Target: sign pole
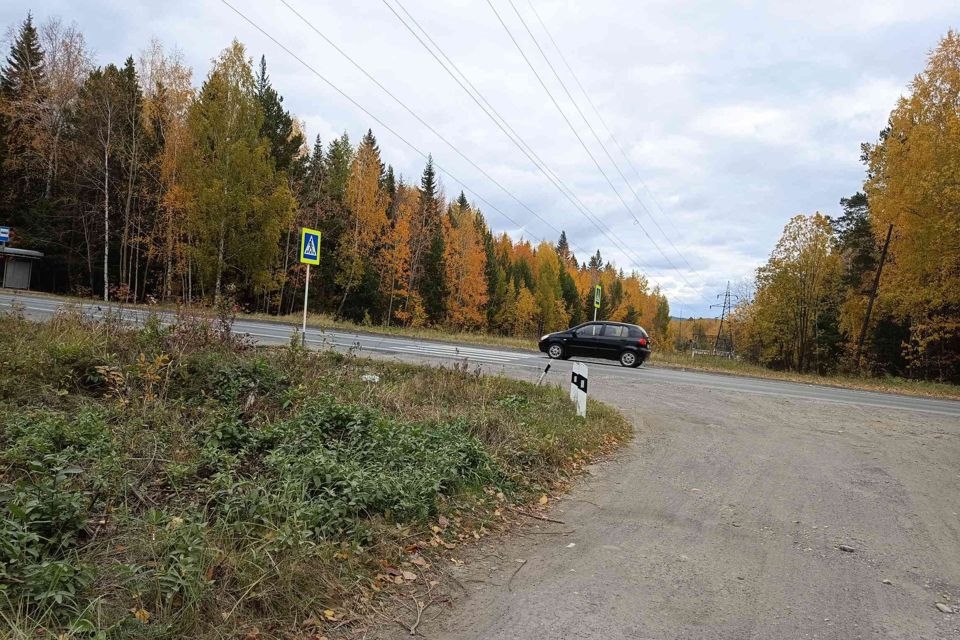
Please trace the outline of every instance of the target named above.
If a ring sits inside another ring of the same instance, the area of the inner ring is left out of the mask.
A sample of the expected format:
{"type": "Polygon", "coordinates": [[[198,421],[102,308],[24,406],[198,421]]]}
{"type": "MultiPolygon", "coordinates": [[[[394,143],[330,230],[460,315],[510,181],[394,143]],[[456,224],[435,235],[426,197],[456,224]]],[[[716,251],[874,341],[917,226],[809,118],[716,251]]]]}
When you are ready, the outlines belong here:
{"type": "Polygon", "coordinates": [[[302,338],[302,346],[306,347],[306,328],[307,316],[308,300],[310,276],[310,270],[311,264],[308,263],[306,267],[306,276],[304,296],[303,318],[301,340],[302,338]]]}
{"type": "Polygon", "coordinates": [[[310,274],[310,269],[311,265],[319,265],[320,261],[320,247],[321,235],[320,231],[303,227],[301,231],[300,253],[299,258],[300,262],[307,265],[304,292],[303,319],[302,323],[301,342],[302,346],[306,348],[306,330],[310,274]]]}
{"type": "Polygon", "coordinates": [[[0,226],[0,253],[2,253],[2,259],[0,259],[2,263],[2,272],[0,272],[0,288],[5,287],[5,280],[7,256],[6,248],[10,239],[11,231],[10,227],[4,226],[0,226]]]}

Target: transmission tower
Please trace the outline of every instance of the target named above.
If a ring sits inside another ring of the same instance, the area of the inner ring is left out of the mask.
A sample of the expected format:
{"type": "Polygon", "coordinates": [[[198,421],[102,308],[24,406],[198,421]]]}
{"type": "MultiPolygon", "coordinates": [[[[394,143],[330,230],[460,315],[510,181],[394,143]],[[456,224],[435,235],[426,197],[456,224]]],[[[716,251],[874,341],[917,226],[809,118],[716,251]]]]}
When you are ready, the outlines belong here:
{"type": "Polygon", "coordinates": [[[731,293],[729,280],[726,287],[725,293],[716,295],[718,300],[723,295],[723,303],[711,305],[711,308],[721,308],[720,322],[715,340],[714,349],[714,354],[722,354],[732,356],[734,349],[733,337],[730,331],[729,323],[729,318],[733,308],[733,300],[739,297],[731,293]]]}

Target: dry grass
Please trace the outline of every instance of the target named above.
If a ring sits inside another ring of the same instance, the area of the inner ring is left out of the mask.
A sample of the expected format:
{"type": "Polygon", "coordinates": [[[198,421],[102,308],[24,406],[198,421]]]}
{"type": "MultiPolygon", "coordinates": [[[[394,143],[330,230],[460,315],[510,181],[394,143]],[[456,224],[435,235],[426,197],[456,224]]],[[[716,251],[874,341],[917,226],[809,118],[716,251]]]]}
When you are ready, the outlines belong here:
{"type": "Polygon", "coordinates": [[[427,566],[512,523],[516,507],[555,489],[588,461],[629,439],[632,427],[618,412],[596,402],[582,420],[559,389],[477,374],[461,366],[443,369],[363,359],[347,354],[288,348],[256,348],[230,335],[223,326],[190,316],[165,327],[155,319],[134,330],[118,321],[93,322],[72,309],[43,324],[13,314],[0,317],[0,396],[0,591],[0,638],[54,637],[153,638],[316,638],[377,615],[384,591],[400,597],[427,597],[438,574],[427,566]]]}

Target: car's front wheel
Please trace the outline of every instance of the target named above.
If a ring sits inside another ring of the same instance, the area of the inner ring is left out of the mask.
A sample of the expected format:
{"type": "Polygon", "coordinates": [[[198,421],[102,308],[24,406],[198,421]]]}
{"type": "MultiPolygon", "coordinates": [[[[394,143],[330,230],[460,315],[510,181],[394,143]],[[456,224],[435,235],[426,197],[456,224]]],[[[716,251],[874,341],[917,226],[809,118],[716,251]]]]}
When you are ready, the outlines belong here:
{"type": "Polygon", "coordinates": [[[632,351],[625,351],[621,353],[619,360],[622,366],[629,367],[636,367],[641,363],[636,353],[632,351]]]}
{"type": "Polygon", "coordinates": [[[559,359],[563,358],[564,354],[564,350],[562,345],[557,343],[552,343],[548,348],[547,353],[550,358],[555,359],[559,359]]]}

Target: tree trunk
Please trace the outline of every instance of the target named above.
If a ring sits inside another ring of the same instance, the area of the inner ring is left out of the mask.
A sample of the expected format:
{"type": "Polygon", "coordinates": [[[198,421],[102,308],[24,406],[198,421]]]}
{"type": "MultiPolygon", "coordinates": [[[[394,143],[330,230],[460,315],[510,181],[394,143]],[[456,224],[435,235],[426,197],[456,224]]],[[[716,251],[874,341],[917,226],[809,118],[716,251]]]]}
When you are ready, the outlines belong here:
{"type": "Polygon", "coordinates": [[[128,245],[130,235],[129,231],[130,217],[135,180],[135,169],[137,161],[137,141],[136,130],[131,131],[132,139],[132,147],[130,163],[128,170],[128,177],[126,198],[124,210],[124,223],[121,246],[121,282],[127,285],[128,290],[130,286],[129,280],[130,274],[129,266],[127,263],[129,259],[129,249],[128,245]]]}
{"type": "Polygon", "coordinates": [[[58,118],[55,133],[51,150],[49,155],[46,179],[45,184],[45,199],[49,200],[52,193],[52,185],[54,178],[56,163],[56,158],[59,141],[62,129],[62,118],[58,118]]]}
{"type": "Polygon", "coordinates": [[[107,125],[106,140],[104,147],[104,236],[105,242],[103,264],[103,298],[105,302],[109,302],[109,243],[110,239],[109,234],[109,156],[111,129],[111,120],[108,115],[107,125]]]}
{"type": "Polygon", "coordinates": [[[221,290],[224,261],[225,233],[225,221],[221,222],[219,242],[217,264],[217,272],[215,284],[214,299],[215,304],[219,304],[221,297],[221,290]]]}

